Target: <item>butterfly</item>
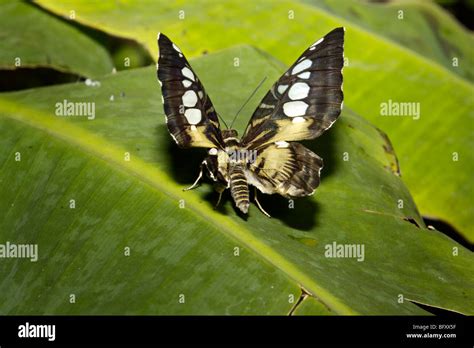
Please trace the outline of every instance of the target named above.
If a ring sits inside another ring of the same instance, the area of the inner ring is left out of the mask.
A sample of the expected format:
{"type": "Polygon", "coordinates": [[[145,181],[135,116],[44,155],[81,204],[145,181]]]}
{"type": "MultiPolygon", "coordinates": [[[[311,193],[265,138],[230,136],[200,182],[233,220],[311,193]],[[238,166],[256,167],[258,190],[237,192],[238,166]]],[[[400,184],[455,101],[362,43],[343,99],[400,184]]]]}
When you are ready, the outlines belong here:
{"type": "Polygon", "coordinates": [[[205,170],[220,194],[218,203],[224,190],[229,188],[236,207],[246,215],[249,208],[249,186],[255,186],[255,202],[262,212],[268,216],[256,198],[257,189],[264,194],[279,194],[288,198],[308,196],[314,193],[320,182],[320,173],[323,166],[323,159],[296,141],[316,138],[333,125],[340,114],[343,106],[342,76],[344,35],[344,28],[336,28],[307,48],[290,68],[278,79],[267,93],[253,114],[241,139],[235,129],[221,129],[217,113],[201,82],[182,52],[166,35],[158,34],[159,57],[157,67],[157,76],[161,86],[166,122],[169,133],[180,148],[199,147],[208,148],[208,155],[201,163],[199,176],[189,190],[197,186],[205,170]]]}

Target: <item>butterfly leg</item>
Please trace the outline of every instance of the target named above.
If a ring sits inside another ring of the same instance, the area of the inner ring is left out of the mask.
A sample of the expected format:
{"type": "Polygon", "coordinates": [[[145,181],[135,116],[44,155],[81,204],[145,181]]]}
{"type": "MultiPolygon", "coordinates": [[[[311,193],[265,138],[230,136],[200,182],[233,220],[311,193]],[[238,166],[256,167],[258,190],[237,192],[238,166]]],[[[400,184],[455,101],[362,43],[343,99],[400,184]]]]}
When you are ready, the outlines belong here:
{"type": "Polygon", "coordinates": [[[198,184],[201,178],[202,178],[203,171],[203,167],[201,164],[200,168],[200,172],[196,180],[195,181],[190,187],[183,189],[183,191],[186,191],[194,189],[198,184]]]}
{"type": "Polygon", "coordinates": [[[217,202],[214,208],[214,209],[218,209],[216,208],[218,207],[221,200],[221,199],[223,192],[223,191],[219,193],[219,197],[217,202]]]}
{"type": "Polygon", "coordinates": [[[222,197],[223,193],[224,192],[226,187],[224,185],[217,183],[216,182],[215,189],[219,194],[219,197],[217,202],[214,208],[215,210],[218,207],[222,197]]]}
{"type": "Polygon", "coordinates": [[[257,189],[255,186],[255,193],[254,195],[255,201],[258,207],[261,211],[265,215],[270,218],[272,217],[262,208],[262,207],[259,202],[257,198],[257,189]]]}

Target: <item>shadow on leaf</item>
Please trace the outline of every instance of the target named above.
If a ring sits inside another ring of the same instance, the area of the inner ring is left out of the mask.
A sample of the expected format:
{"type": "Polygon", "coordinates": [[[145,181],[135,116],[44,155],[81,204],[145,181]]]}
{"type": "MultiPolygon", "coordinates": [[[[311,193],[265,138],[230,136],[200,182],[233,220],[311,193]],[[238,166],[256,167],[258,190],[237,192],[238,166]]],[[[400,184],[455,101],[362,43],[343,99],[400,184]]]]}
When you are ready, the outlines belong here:
{"type": "MultiPolygon", "coordinates": [[[[286,225],[297,230],[307,231],[311,230],[318,225],[318,213],[320,209],[317,200],[317,190],[316,196],[310,197],[294,198],[292,201],[277,194],[272,195],[268,195],[258,192],[258,198],[263,208],[270,214],[273,219],[277,219],[281,221],[286,225]]],[[[201,148],[181,149],[174,143],[168,133],[166,126],[160,125],[157,130],[161,136],[160,138],[167,136],[169,139],[166,150],[168,155],[170,174],[179,184],[183,184],[183,188],[192,185],[199,173],[200,165],[206,154],[206,150],[201,148]]],[[[334,150],[335,135],[335,131],[329,131],[316,140],[305,142],[305,146],[323,158],[324,162],[324,167],[322,171],[322,185],[324,185],[324,179],[334,173],[337,168],[338,162],[337,155],[334,150]]],[[[221,202],[216,210],[225,215],[228,213],[228,202],[231,201],[232,205],[236,212],[243,220],[247,221],[248,216],[240,212],[233,203],[228,190],[223,193],[221,202]]],[[[217,202],[218,194],[213,190],[201,194],[203,200],[208,202],[214,207],[217,202]]],[[[253,190],[250,186],[250,196],[251,204],[255,204],[253,190]]],[[[208,178],[203,177],[202,184],[207,185],[213,185],[208,178]]]]}

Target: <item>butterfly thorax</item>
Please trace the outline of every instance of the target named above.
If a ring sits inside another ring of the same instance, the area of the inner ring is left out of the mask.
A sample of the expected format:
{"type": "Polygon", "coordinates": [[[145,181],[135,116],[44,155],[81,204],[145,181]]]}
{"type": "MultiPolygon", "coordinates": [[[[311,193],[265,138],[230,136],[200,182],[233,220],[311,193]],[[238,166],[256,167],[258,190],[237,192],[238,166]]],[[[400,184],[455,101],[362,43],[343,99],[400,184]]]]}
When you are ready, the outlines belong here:
{"type": "Polygon", "coordinates": [[[241,155],[245,152],[242,148],[241,150],[240,142],[238,138],[238,134],[236,130],[230,129],[222,130],[222,134],[224,149],[223,149],[227,156],[222,156],[222,160],[223,159],[228,162],[227,164],[228,166],[239,165],[244,164],[243,157],[245,157],[241,155]]]}

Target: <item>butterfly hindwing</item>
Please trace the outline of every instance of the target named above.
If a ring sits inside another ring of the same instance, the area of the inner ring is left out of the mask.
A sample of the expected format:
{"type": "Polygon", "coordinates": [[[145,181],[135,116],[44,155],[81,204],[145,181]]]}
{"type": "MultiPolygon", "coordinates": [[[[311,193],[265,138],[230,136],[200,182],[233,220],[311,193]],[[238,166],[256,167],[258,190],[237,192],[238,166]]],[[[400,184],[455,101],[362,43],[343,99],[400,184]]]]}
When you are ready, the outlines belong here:
{"type": "Polygon", "coordinates": [[[157,76],[162,88],[162,93],[167,126],[170,133],[177,144],[182,148],[195,147],[222,147],[222,138],[217,114],[198,77],[195,73],[179,48],[165,35],[158,34],[159,57],[157,67],[157,76]]]}
{"type": "Polygon", "coordinates": [[[333,124],[341,112],[343,99],[342,82],[344,28],[337,28],[332,31],[309,47],[273,86],[265,96],[257,109],[252,116],[241,142],[243,146],[253,149],[279,141],[293,141],[316,138],[333,124]]]}
{"type": "Polygon", "coordinates": [[[269,194],[277,193],[286,197],[298,197],[311,195],[319,184],[320,178],[320,172],[323,166],[323,162],[321,158],[299,143],[290,143],[283,141],[275,143],[259,149],[256,161],[248,164],[248,168],[247,175],[250,179],[250,183],[258,188],[261,192],[269,194]]]}

